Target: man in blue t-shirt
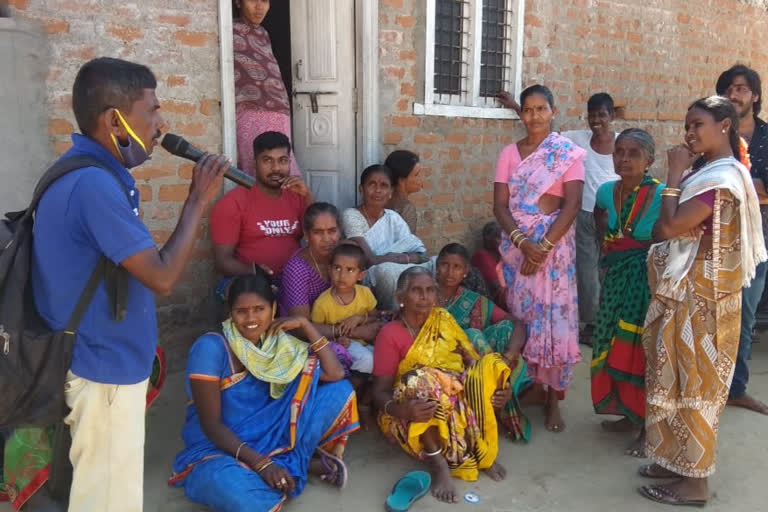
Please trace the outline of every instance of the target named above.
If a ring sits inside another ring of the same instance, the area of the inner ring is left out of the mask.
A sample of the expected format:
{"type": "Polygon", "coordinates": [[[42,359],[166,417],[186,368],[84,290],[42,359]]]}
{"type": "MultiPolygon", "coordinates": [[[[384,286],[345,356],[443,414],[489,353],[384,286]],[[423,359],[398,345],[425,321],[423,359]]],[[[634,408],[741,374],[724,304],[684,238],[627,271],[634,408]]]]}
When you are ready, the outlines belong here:
{"type": "Polygon", "coordinates": [[[223,175],[231,162],[224,156],[205,155],[195,166],[189,193],[176,228],[164,247],[158,250],[148,230],[139,217],[139,194],[129,170],[148,160],[165,123],[159,111],[155,77],[147,67],[118,59],[99,58],[82,65],[75,80],[72,99],[74,114],[81,132],[72,136],[73,147],[63,156],[86,155],[96,158],[118,176],[92,166],[74,171],[55,182],[43,196],[36,213],[33,248],[32,281],[36,308],[52,329],[63,329],[93,269],[103,255],[129,273],[126,315],[120,322],[113,317],[104,283],[100,285],[77,331],[70,370],[65,385],[65,399],[71,411],[64,420],[71,427],[73,475],[69,511],[141,511],[143,502],[143,459],[146,391],[157,341],[154,293],[167,294],[177,284],[193,249],[203,214],[220,189],[223,175]]]}

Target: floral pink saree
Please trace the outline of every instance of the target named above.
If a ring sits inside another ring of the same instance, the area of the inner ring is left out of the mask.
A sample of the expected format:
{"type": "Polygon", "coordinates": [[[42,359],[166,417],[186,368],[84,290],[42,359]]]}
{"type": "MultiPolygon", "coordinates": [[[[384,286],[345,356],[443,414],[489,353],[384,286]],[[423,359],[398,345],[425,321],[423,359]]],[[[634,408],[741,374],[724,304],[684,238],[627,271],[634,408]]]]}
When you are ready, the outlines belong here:
{"type": "MultiPolygon", "coordinates": [[[[528,325],[528,339],[523,355],[528,365],[530,375],[534,381],[564,392],[572,378],[574,365],[581,360],[578,345],[578,306],[575,267],[575,230],[572,226],[558,242],[536,274],[527,277],[520,274],[524,258],[523,253],[511,244],[507,236],[503,237],[500,249],[502,256],[502,273],[507,286],[507,310],[528,325]]],[[[538,202],[541,196],[561,180],[571,167],[583,161],[586,152],[558,133],[551,133],[536,150],[508,171],[509,209],[520,230],[533,242],[539,242],[559,215],[560,209],[546,215],[539,209],[538,202]]]]}

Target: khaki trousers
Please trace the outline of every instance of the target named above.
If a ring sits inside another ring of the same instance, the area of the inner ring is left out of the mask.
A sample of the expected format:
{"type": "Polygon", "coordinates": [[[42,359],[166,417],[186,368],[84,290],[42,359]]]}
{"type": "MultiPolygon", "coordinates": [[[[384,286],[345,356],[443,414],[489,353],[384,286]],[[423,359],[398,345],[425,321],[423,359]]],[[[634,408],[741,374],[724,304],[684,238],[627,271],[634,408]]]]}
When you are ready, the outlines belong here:
{"type": "Polygon", "coordinates": [[[74,470],[68,512],[141,512],[143,505],[143,475],[146,395],[148,380],[132,385],[118,385],[98,383],[77,376],[70,371],[67,375],[65,386],[65,400],[71,411],[63,421],[70,427],[72,438],[70,457],[74,470]]]}

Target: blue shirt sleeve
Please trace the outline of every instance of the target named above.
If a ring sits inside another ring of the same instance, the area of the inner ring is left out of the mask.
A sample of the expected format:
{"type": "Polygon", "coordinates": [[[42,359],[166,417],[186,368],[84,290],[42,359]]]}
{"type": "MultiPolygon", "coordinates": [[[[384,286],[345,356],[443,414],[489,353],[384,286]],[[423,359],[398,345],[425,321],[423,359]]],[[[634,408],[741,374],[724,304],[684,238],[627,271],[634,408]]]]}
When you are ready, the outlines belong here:
{"type": "Polygon", "coordinates": [[[223,337],[217,334],[209,333],[198,338],[191,348],[189,353],[187,365],[187,377],[189,378],[191,375],[212,377],[220,380],[229,376],[232,374],[230,366],[228,350],[225,345],[226,342],[223,337]]]}
{"type": "Polygon", "coordinates": [[[72,191],[70,207],[77,213],[85,237],[102,253],[116,264],[120,264],[123,260],[155,245],[150,233],[134,210],[122,187],[113,176],[101,169],[89,169],[80,176],[72,191]]]}

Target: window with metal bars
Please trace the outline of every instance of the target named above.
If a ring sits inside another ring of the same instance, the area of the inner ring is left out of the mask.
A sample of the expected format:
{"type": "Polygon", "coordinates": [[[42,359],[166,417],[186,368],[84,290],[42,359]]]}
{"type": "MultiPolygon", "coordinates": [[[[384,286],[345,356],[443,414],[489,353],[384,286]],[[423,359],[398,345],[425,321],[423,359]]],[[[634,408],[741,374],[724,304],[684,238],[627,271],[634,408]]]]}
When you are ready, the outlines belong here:
{"type": "Polygon", "coordinates": [[[501,91],[509,91],[510,85],[509,53],[512,47],[510,38],[511,12],[508,0],[482,0],[482,38],[480,76],[480,87],[479,96],[484,97],[493,97],[501,91]]]}
{"type": "Polygon", "coordinates": [[[496,118],[516,117],[513,113],[502,108],[494,97],[503,90],[516,95],[520,93],[524,0],[425,0],[427,8],[425,80],[425,96],[423,105],[414,105],[414,114],[496,118]]]}
{"type": "Polygon", "coordinates": [[[465,0],[436,0],[435,11],[434,66],[434,90],[437,95],[460,96],[466,94],[466,77],[467,63],[465,30],[466,26],[465,8],[469,2],[465,0]]]}

